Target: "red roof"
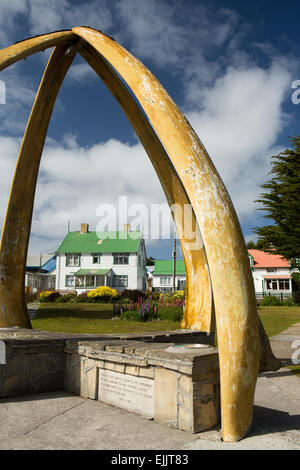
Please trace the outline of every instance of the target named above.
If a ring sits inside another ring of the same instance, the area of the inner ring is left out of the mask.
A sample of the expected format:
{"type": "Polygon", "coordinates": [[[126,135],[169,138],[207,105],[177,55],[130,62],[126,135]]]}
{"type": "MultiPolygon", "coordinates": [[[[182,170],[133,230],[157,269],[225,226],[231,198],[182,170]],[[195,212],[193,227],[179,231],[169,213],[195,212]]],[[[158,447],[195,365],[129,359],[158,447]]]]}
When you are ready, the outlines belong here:
{"type": "Polygon", "coordinates": [[[281,257],[280,255],[272,254],[260,250],[254,249],[248,249],[249,254],[254,258],[254,267],[261,268],[274,267],[279,267],[277,268],[285,267],[283,268],[289,267],[289,263],[286,259],[281,257]]]}

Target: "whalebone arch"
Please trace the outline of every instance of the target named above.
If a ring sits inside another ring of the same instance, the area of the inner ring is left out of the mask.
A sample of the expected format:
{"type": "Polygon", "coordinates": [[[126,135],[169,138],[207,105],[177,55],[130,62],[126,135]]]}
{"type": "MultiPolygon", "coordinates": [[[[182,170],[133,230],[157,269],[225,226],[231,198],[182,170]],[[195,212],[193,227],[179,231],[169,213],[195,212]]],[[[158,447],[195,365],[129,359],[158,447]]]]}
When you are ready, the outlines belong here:
{"type": "MultiPolygon", "coordinates": [[[[42,152],[52,111],[61,85],[77,51],[82,55],[114,95],[134,128],[152,163],[159,178],[170,206],[191,204],[193,209],[193,221],[196,226],[198,246],[196,250],[190,250],[189,240],[181,236],[181,245],[187,271],[188,295],[184,326],[197,328],[210,332],[212,328],[212,297],[213,293],[218,339],[220,370],[222,428],[224,440],[237,440],[244,436],[251,424],[255,386],[259,364],[259,335],[254,288],[244,240],[236,214],[224,185],[203,145],[185,118],[158,81],[146,67],[117,43],[100,32],[87,27],[77,27],[70,31],[61,31],[29,39],[0,51],[0,70],[25,57],[50,47],[54,47],[39,88],[28,122],[20,150],[2,233],[0,255],[0,312],[1,326],[15,326],[30,327],[24,295],[24,273],[31,223],[35,189],[42,152]]],[[[174,221],[179,234],[184,230],[179,215],[175,212],[174,221]]]]}
{"type": "MultiPolygon", "coordinates": [[[[14,54],[9,54],[2,64],[2,68],[18,60],[47,47],[51,47],[58,43],[57,49],[59,53],[59,46],[65,37],[66,43],[60,53],[60,58],[67,56],[73,60],[74,52],[78,50],[96,72],[117,99],[139,137],[155,168],[170,206],[181,207],[180,214],[175,213],[174,217],[176,226],[179,233],[184,232],[183,220],[180,216],[184,209],[184,205],[190,203],[183,186],[174,169],[164,149],[151,126],[140,109],[138,104],[113,69],[105,60],[101,60],[98,55],[97,60],[92,56],[89,45],[83,47],[82,40],[74,39],[68,32],[63,33],[54,33],[44,36],[33,38],[23,42],[25,47],[20,50],[21,43],[12,46],[14,54]]],[[[194,328],[209,332],[213,329],[212,304],[212,296],[205,252],[194,213],[192,213],[192,222],[196,227],[196,243],[193,243],[193,250],[190,249],[192,243],[183,236],[180,240],[184,259],[187,267],[187,283],[190,287],[182,326],[186,328],[194,328]],[[190,278],[195,279],[196,272],[200,274],[197,278],[197,282],[188,283],[190,278]],[[193,260],[191,266],[187,261],[187,252],[193,260]]],[[[46,72],[37,95],[32,115],[37,108],[38,99],[41,94],[41,89],[47,78],[49,72],[58,60],[58,54],[53,53],[49,61],[46,72]]],[[[36,159],[31,158],[31,165],[35,163],[37,171],[41,155],[41,148],[36,159]]],[[[23,141],[30,141],[28,133],[24,137],[23,141]]],[[[22,306],[18,308],[24,309],[24,301],[22,306]]],[[[23,240],[24,248],[26,236],[23,240]]],[[[49,108],[54,105],[53,101],[49,108]]],[[[25,260],[24,250],[23,255],[25,260]]]]}

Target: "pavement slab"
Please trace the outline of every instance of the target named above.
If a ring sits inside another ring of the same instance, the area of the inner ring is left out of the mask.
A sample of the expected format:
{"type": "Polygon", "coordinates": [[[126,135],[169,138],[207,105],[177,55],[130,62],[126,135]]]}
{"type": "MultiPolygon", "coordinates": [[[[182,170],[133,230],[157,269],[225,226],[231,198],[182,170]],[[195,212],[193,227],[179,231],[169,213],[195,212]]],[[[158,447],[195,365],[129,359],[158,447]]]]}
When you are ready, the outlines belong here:
{"type": "MultiPolygon", "coordinates": [[[[174,429],[98,401],[88,399],[62,391],[0,399],[0,419],[1,425],[0,450],[186,450],[300,450],[300,378],[294,375],[289,368],[284,367],[275,372],[267,372],[259,375],[256,389],[253,424],[250,434],[237,443],[222,443],[220,429],[215,429],[210,431],[194,434],[174,429]]],[[[300,322],[270,340],[274,354],[281,359],[285,365],[291,364],[291,354],[295,351],[292,347],[293,342],[300,339],[300,322]]]]}

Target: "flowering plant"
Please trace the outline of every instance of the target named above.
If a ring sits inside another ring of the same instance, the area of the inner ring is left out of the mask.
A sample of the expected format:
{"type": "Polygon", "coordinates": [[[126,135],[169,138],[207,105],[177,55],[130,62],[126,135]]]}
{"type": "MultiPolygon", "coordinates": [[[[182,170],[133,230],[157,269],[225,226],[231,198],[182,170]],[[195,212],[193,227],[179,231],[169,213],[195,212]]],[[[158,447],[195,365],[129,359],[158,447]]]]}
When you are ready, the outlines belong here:
{"type": "Polygon", "coordinates": [[[59,293],[54,291],[42,291],[39,296],[40,303],[41,302],[53,302],[55,301],[58,296],[59,298],[59,293]]]}
{"type": "Polygon", "coordinates": [[[114,289],[111,288],[107,286],[101,286],[91,290],[87,293],[87,297],[91,299],[95,299],[97,298],[105,300],[106,299],[112,299],[118,296],[118,292],[114,289]]]}

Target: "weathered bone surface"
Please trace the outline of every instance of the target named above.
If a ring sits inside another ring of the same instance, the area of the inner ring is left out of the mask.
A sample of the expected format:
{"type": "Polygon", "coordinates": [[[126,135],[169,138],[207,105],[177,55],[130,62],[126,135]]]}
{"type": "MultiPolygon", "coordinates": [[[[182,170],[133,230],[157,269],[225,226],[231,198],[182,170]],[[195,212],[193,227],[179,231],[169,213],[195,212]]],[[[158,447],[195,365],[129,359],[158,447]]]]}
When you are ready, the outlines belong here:
{"type": "Polygon", "coordinates": [[[10,194],[6,216],[2,232],[0,255],[0,327],[8,327],[12,326],[23,327],[31,327],[25,300],[25,288],[24,283],[26,258],[30,231],[35,191],[40,161],[50,119],[57,95],[66,73],[77,51],[69,49],[67,45],[61,45],[56,47],[50,59],[38,91],[24,135],[15,172],[10,194]]]}
{"type": "Polygon", "coordinates": [[[80,40],[79,51],[104,82],[119,102],[145,148],[160,180],[169,204],[178,206],[173,215],[177,230],[181,234],[185,229],[180,212],[184,205],[190,203],[193,209],[192,216],[196,229],[196,246],[191,247],[187,233],[180,239],[187,272],[188,291],[187,304],[182,327],[212,331],[214,324],[213,306],[217,328],[220,368],[222,425],[223,439],[229,441],[241,439],[248,431],[251,425],[255,387],[261,355],[264,369],[278,369],[262,327],[261,353],[259,327],[254,288],[246,249],[242,233],[233,205],[221,179],[201,142],[185,118],[158,81],[139,61],[117,43],[100,32],[87,27],[77,27],[72,30],[53,33],[26,40],[0,51],[0,70],[29,55],[49,47],[56,46],[44,74],[25,132],[15,173],[1,239],[0,256],[0,327],[17,326],[30,328],[24,296],[24,274],[35,189],[41,155],[52,111],[60,86],[77,50],[75,42],[80,40]],[[268,351],[265,358],[262,353],[268,351]],[[135,95],[135,100],[128,89],[135,95]]]}

